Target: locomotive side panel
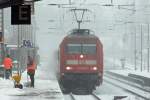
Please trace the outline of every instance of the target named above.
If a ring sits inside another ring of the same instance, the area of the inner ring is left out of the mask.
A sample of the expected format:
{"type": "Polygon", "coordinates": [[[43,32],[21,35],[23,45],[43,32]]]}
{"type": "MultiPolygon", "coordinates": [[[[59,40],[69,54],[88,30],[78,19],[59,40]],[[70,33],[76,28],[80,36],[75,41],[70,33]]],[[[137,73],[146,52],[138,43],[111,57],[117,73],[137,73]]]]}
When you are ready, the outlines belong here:
{"type": "Polygon", "coordinates": [[[98,85],[102,84],[103,78],[103,44],[102,46],[101,41],[97,40],[97,44],[98,44],[97,48],[98,60],[99,64],[98,62],[99,70],[99,74],[98,72],[99,77],[99,81],[97,85],[98,85]]]}

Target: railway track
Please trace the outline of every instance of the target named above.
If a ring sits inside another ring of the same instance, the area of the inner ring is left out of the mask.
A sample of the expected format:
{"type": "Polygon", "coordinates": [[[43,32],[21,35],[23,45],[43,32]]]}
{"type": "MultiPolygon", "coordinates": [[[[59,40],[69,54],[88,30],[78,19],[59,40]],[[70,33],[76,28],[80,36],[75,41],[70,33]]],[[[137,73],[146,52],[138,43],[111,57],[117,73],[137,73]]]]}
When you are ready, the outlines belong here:
{"type": "Polygon", "coordinates": [[[128,79],[125,79],[125,77],[120,75],[118,77],[116,73],[114,76],[111,72],[110,75],[108,74],[110,73],[105,73],[105,76],[108,76],[108,77],[113,76],[110,78],[116,79],[117,79],[117,80],[130,85],[144,91],[149,92],[150,92],[150,89],[143,86],[145,84],[142,84],[142,85],[132,81],[129,81],[132,79],[129,80],[127,76],[126,78],[128,79]],[[120,76],[121,76],[121,77],[120,78],[120,76]],[[123,78],[122,79],[122,77],[123,77],[123,78]]]}
{"type": "Polygon", "coordinates": [[[139,97],[143,98],[143,100],[150,100],[150,94],[149,96],[150,92],[146,91],[143,90],[145,89],[141,89],[136,86],[136,84],[134,87],[134,84],[130,84],[127,82],[125,82],[121,79],[117,78],[113,76],[111,76],[107,74],[108,75],[103,75],[105,76],[104,81],[118,87],[123,89],[139,97]]]}
{"type": "Polygon", "coordinates": [[[98,96],[94,94],[88,95],[79,95],[69,94],[71,99],[69,100],[86,100],[84,99],[91,100],[101,100],[98,96]]]}
{"type": "MultiPolygon", "coordinates": [[[[86,95],[79,95],[70,94],[66,95],[63,96],[67,96],[65,98],[65,100],[106,100],[106,98],[105,97],[101,97],[101,95],[97,96],[96,94],[86,95]]],[[[108,97],[107,100],[121,100],[129,96],[115,96],[113,97],[108,97]],[[111,99],[108,99],[109,98],[111,99]]],[[[129,98],[129,100],[130,100],[130,99],[129,98]]]]}

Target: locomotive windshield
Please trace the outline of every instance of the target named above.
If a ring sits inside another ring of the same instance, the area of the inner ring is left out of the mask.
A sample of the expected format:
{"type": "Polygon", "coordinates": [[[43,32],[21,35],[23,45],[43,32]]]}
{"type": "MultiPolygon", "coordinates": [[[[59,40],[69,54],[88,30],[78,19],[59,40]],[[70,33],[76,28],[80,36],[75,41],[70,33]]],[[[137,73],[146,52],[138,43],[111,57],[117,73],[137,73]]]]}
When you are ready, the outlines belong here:
{"type": "Polygon", "coordinates": [[[81,52],[81,44],[68,44],[67,47],[67,53],[72,54],[80,54],[81,52]]]}
{"type": "Polygon", "coordinates": [[[96,44],[67,44],[66,52],[69,54],[95,54],[96,52],[96,44]]]}

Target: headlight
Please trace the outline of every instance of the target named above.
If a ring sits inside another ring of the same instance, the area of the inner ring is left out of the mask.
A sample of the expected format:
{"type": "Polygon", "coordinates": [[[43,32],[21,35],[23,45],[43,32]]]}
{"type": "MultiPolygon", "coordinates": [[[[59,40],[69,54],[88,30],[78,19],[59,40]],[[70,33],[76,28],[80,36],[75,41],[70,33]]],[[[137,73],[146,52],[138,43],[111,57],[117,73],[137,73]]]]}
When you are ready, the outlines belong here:
{"type": "Polygon", "coordinates": [[[96,70],[97,70],[97,67],[94,67],[91,69],[96,70]]]}
{"type": "Polygon", "coordinates": [[[68,66],[67,65],[66,70],[71,70],[72,68],[68,66]]]}
{"type": "Polygon", "coordinates": [[[85,57],[81,54],[80,57],[81,58],[85,57]]]}

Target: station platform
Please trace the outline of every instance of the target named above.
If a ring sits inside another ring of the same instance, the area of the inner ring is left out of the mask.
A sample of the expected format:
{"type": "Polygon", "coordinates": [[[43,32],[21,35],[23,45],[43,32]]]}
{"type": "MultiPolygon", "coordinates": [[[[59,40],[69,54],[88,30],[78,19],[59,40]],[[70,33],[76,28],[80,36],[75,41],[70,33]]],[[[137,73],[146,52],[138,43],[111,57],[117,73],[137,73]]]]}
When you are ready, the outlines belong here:
{"type": "MultiPolygon", "coordinates": [[[[13,80],[6,80],[2,78],[0,80],[0,98],[2,97],[3,100],[21,100],[19,99],[24,100],[64,100],[58,83],[56,79],[45,79],[39,76],[40,75],[44,72],[41,72],[37,70],[35,77],[35,87],[33,88],[29,87],[25,87],[24,85],[23,89],[15,88],[14,89],[14,84],[13,80]]],[[[27,79],[27,75],[26,70],[23,74],[22,72],[22,79],[20,83],[23,84],[24,84],[29,81],[31,80],[27,79]]]]}

